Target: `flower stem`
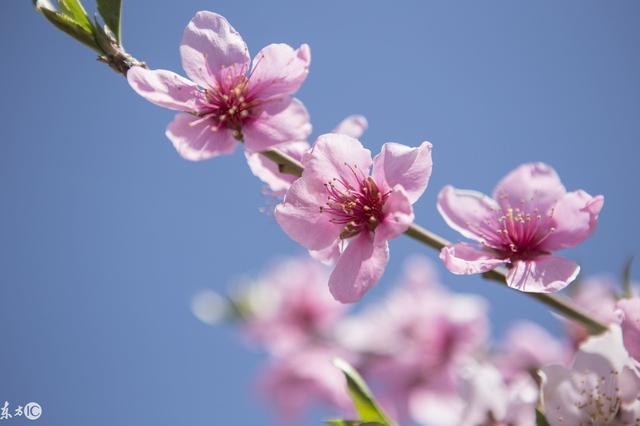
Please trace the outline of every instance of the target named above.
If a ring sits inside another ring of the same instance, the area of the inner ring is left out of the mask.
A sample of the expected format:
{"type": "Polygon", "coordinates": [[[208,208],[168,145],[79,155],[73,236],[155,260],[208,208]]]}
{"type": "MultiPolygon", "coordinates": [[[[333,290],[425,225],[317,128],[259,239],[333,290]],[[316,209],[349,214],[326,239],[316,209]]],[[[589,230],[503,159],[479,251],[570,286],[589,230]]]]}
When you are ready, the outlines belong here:
{"type": "MultiPolygon", "coordinates": [[[[526,292],[525,294],[548,306],[560,314],[581,324],[586,327],[590,334],[600,334],[608,329],[604,324],[592,318],[575,306],[568,300],[564,298],[548,294],[540,293],[530,293],[526,292]]],[[[277,164],[281,173],[297,176],[301,176],[304,169],[303,165],[299,162],[286,154],[276,149],[272,149],[261,152],[262,155],[277,164]]],[[[405,235],[438,251],[451,243],[446,239],[414,223],[405,231],[405,235]]],[[[483,278],[494,281],[506,286],[506,271],[499,269],[495,269],[482,274],[483,278]]]]}
{"type": "Polygon", "coordinates": [[[287,174],[299,177],[301,176],[304,169],[303,165],[299,162],[293,158],[286,154],[276,149],[268,149],[270,150],[262,151],[260,154],[277,164],[280,172],[281,173],[287,174]]]}

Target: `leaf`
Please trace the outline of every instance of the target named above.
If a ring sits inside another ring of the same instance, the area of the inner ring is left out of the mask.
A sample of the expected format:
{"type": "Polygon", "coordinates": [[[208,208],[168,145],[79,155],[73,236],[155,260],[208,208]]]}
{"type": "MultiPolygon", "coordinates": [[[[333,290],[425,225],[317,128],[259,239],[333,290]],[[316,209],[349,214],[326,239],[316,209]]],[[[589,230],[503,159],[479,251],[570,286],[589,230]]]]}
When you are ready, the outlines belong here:
{"type": "Polygon", "coordinates": [[[117,42],[121,45],[121,30],[120,26],[121,18],[121,0],[97,0],[97,9],[105,23],[113,33],[117,42]]]}
{"type": "Polygon", "coordinates": [[[545,416],[539,408],[536,408],[536,426],[550,426],[545,416]]]}
{"type": "Polygon", "coordinates": [[[345,361],[339,358],[335,358],[332,363],[342,371],[346,378],[348,392],[354,404],[355,409],[359,416],[361,421],[368,422],[380,423],[384,426],[391,426],[393,424],[378,405],[365,382],[358,372],[350,365],[345,361]]]}
{"type": "Polygon", "coordinates": [[[68,16],[73,19],[77,23],[91,33],[93,31],[93,27],[89,18],[84,8],[79,0],[58,0],[58,4],[60,9],[60,12],[68,16]]]}
{"type": "Polygon", "coordinates": [[[632,298],[631,277],[630,275],[631,271],[631,266],[633,261],[633,257],[630,257],[627,261],[624,268],[623,273],[623,290],[624,294],[623,294],[625,298],[632,298]]]}
{"type": "Polygon", "coordinates": [[[364,421],[356,420],[332,419],[324,422],[328,425],[333,426],[385,426],[385,423],[364,421]]]}
{"type": "Polygon", "coordinates": [[[81,25],[69,16],[45,7],[40,7],[38,10],[55,26],[77,40],[100,53],[102,52],[96,41],[92,32],[81,25]]]}

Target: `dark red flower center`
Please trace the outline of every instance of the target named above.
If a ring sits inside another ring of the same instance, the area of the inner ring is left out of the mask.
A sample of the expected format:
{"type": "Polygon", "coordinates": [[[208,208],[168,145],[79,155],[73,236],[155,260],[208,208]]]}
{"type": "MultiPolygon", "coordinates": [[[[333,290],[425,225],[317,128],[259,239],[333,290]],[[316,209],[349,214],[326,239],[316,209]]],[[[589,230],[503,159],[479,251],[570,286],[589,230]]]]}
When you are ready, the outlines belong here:
{"type": "Polygon", "coordinates": [[[357,187],[352,186],[346,179],[336,178],[325,184],[328,196],[326,205],[320,207],[320,211],[331,215],[330,221],[344,226],[340,234],[340,239],[346,239],[355,236],[364,230],[374,231],[384,217],[383,208],[390,192],[381,193],[377,185],[372,177],[366,176],[355,167],[349,166],[358,183],[357,187]]]}
{"type": "Polygon", "coordinates": [[[255,115],[255,108],[261,103],[257,96],[249,91],[249,78],[243,72],[236,75],[229,73],[223,78],[216,88],[210,88],[204,89],[205,97],[205,105],[201,110],[199,115],[204,119],[212,120],[212,130],[216,130],[219,128],[226,128],[232,130],[236,139],[242,140],[242,126],[255,115]]]}

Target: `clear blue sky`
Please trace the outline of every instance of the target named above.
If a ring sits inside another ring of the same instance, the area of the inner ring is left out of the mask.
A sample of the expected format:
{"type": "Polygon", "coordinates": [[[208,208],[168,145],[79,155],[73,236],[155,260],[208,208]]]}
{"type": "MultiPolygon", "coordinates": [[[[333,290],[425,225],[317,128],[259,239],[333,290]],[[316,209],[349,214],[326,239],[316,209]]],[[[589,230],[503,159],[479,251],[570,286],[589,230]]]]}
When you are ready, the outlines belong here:
{"type": "MultiPolygon", "coordinates": [[[[195,320],[188,309],[191,296],[202,287],[223,291],[235,277],[260,271],[274,256],[301,252],[260,209],[273,203],[261,194],[261,183],[250,175],[241,154],[197,164],[181,160],[163,135],[172,113],[149,104],[130,90],[124,79],[96,61],[91,52],[53,28],[31,8],[31,1],[3,0],[0,5],[1,96],[0,163],[0,401],[42,403],[45,425],[252,425],[275,424],[251,388],[264,357],[246,349],[231,327],[209,328],[195,320]]],[[[606,201],[597,233],[582,246],[566,253],[582,263],[584,274],[619,271],[628,255],[640,253],[638,145],[640,141],[640,3],[635,1],[512,1],[406,2],[389,8],[390,2],[206,1],[185,0],[172,2],[124,1],[124,41],[130,51],[153,66],[180,71],[178,48],[184,26],[196,11],[206,9],[222,13],[243,35],[253,54],[270,42],[309,43],[313,54],[311,74],[299,94],[311,113],[316,135],[329,130],[347,114],[362,113],[371,121],[363,142],[375,152],[386,140],[414,144],[426,139],[434,143],[434,173],[427,193],[415,207],[418,222],[450,238],[458,238],[439,218],[434,204],[437,191],[447,183],[489,192],[500,177],[523,161],[546,161],[556,168],[568,188],[606,194],[606,201]]],[[[514,318],[533,318],[558,329],[547,310],[522,296],[476,278],[445,277],[455,290],[479,292],[489,297],[495,336],[514,318]]],[[[405,256],[426,249],[403,237],[393,242],[391,262],[383,281],[364,301],[375,300],[387,291],[405,256]]]]}

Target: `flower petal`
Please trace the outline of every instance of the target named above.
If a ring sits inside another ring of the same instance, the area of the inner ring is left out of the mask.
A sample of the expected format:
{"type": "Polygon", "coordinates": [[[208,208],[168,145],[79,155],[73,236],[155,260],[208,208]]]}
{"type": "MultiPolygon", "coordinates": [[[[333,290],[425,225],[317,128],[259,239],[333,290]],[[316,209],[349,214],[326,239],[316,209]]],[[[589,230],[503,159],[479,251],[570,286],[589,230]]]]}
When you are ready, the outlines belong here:
{"type": "Polygon", "coordinates": [[[353,303],[358,301],[368,289],[375,285],[382,275],[388,261],[389,255],[388,245],[386,241],[379,244],[374,242],[370,234],[364,231],[349,241],[347,247],[338,260],[329,280],[329,288],[335,299],[343,303],[353,303]]]}
{"type": "MultiPolygon", "coordinates": [[[[290,174],[280,173],[278,165],[257,152],[253,153],[245,151],[245,155],[250,169],[255,176],[268,185],[275,195],[284,195],[284,192],[290,187],[291,183],[298,178],[290,174]]],[[[277,145],[277,149],[297,160],[301,160],[303,155],[310,147],[306,141],[294,142],[277,145]]]]}
{"type": "Polygon", "coordinates": [[[323,194],[319,194],[309,189],[306,180],[301,178],[293,183],[285,196],[284,201],[276,206],[275,213],[276,220],[288,236],[310,250],[320,250],[326,248],[339,238],[342,227],[330,221],[330,215],[320,213],[320,207],[325,201],[323,194]]]}
{"type": "Polygon", "coordinates": [[[439,425],[446,426],[460,425],[460,421],[468,404],[455,392],[444,392],[430,389],[426,387],[419,387],[411,393],[408,403],[410,412],[413,419],[421,424],[439,425]]]}
{"type": "Polygon", "coordinates": [[[305,169],[302,175],[316,191],[326,194],[325,184],[339,177],[355,188],[359,188],[359,182],[354,173],[368,175],[372,162],[370,150],[364,148],[359,141],[346,135],[332,134],[324,134],[319,137],[308,153],[304,155],[303,162],[305,169]]]}
{"type": "Polygon", "coordinates": [[[494,192],[493,197],[500,205],[508,207],[518,207],[524,204],[527,211],[531,211],[536,208],[542,213],[546,213],[558,200],[562,198],[566,191],[561,182],[559,177],[553,168],[543,163],[528,163],[520,166],[512,171],[499,182],[494,192]]]}
{"type": "Polygon", "coordinates": [[[359,115],[351,115],[346,118],[338,124],[338,126],[331,132],[349,136],[358,140],[368,128],[368,122],[365,116],[359,115]]]}
{"type": "Polygon", "coordinates": [[[280,95],[289,95],[295,93],[307,77],[310,61],[310,49],[307,44],[303,44],[296,50],[286,44],[270,44],[261,50],[253,60],[251,74],[249,82],[251,92],[264,99],[280,95]]]}
{"type": "Polygon", "coordinates": [[[231,131],[225,128],[215,129],[208,120],[202,120],[198,117],[188,114],[181,113],[175,116],[174,120],[168,125],[165,134],[169,138],[180,155],[187,160],[198,161],[209,159],[218,156],[232,153],[235,149],[238,143],[233,137],[231,131]]]}
{"type": "Polygon", "coordinates": [[[576,425],[589,421],[589,417],[587,413],[582,411],[576,402],[581,400],[580,390],[576,388],[575,379],[571,371],[564,367],[559,365],[550,365],[541,369],[540,374],[542,381],[542,399],[544,408],[545,416],[551,426],[576,425]]]}
{"type": "Polygon", "coordinates": [[[199,110],[199,105],[204,101],[204,96],[195,83],[175,73],[165,70],[151,70],[138,66],[134,66],[127,73],[127,79],[131,87],[140,95],[152,103],[171,109],[190,112],[199,110]]]}
{"type": "Polygon", "coordinates": [[[598,217],[604,203],[604,197],[600,195],[595,197],[591,196],[582,190],[578,190],[564,195],[556,204],[553,209],[554,230],[543,243],[542,249],[548,251],[553,251],[565,248],[576,246],[592,234],[596,227],[598,221],[598,217]]]}
{"type": "Polygon", "coordinates": [[[441,249],[440,257],[449,271],[457,275],[482,273],[491,270],[504,263],[508,263],[508,259],[498,257],[497,255],[490,252],[466,243],[458,243],[441,249]]]}
{"type": "Polygon", "coordinates": [[[479,192],[468,190],[461,190],[449,185],[441,190],[438,196],[437,203],[437,209],[448,225],[466,237],[493,246],[497,245],[499,238],[497,234],[498,225],[496,221],[497,214],[499,207],[495,201],[489,197],[479,192]]]}
{"type": "Polygon", "coordinates": [[[306,140],[310,134],[312,129],[308,113],[302,102],[294,98],[281,98],[272,100],[263,105],[262,109],[257,116],[250,122],[243,126],[242,132],[247,149],[253,152],[265,150],[281,143],[306,140]]]}
{"type": "Polygon", "coordinates": [[[341,246],[343,245],[344,241],[340,239],[336,239],[332,244],[325,248],[320,250],[310,250],[309,253],[312,258],[324,264],[328,265],[332,265],[339,258],[341,250],[341,246]]]}
{"type": "Polygon", "coordinates": [[[524,292],[545,293],[549,293],[558,291],[565,287],[575,279],[580,271],[580,267],[574,262],[565,258],[551,255],[540,255],[531,260],[520,260],[515,262],[509,272],[507,278],[507,283],[510,287],[524,292]]]}
{"type": "Polygon", "coordinates": [[[248,48],[240,35],[229,23],[225,18],[218,14],[206,11],[199,11],[192,19],[184,30],[180,51],[182,58],[182,65],[188,76],[203,87],[215,87],[222,78],[222,71],[232,68],[234,76],[248,71],[249,57],[248,48]]]}
{"type": "Polygon", "coordinates": [[[401,185],[397,185],[389,195],[383,207],[383,212],[384,218],[381,224],[375,229],[375,238],[377,242],[386,241],[395,238],[407,230],[414,219],[414,213],[409,199],[404,189],[401,185]]]}
{"type": "Polygon", "coordinates": [[[617,304],[624,317],[622,324],[622,328],[624,341],[624,345],[631,356],[640,362],[640,297],[636,297],[631,299],[621,299],[617,304]]]}
{"type": "Polygon", "coordinates": [[[415,203],[422,194],[426,188],[432,171],[432,159],[431,155],[432,147],[431,143],[427,142],[423,142],[420,147],[414,148],[396,143],[385,143],[379,155],[375,157],[373,174],[377,182],[384,182],[387,190],[399,184],[403,186],[406,191],[411,203],[415,203]]]}

